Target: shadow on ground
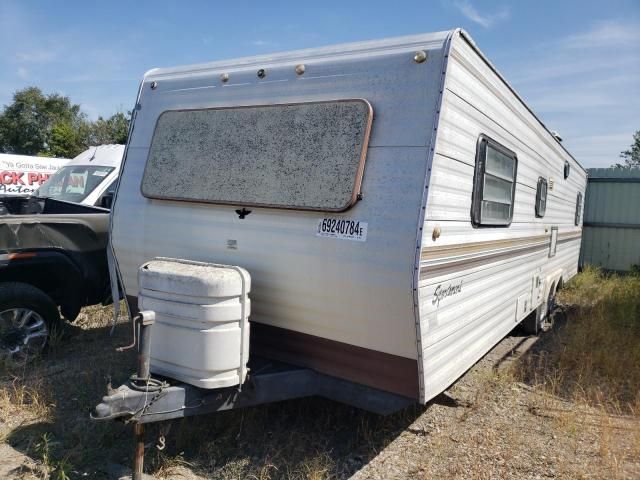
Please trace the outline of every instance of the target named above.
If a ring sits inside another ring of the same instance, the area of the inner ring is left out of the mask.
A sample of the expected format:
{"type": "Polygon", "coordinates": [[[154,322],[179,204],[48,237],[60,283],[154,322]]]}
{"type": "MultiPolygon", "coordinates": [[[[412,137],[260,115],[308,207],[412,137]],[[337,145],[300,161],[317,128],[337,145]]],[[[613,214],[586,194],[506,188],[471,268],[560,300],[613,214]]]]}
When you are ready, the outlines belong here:
{"type": "MultiPolygon", "coordinates": [[[[146,471],[162,476],[181,466],[199,476],[207,478],[348,478],[360,469],[410,426],[428,407],[413,406],[385,417],[320,398],[302,399],[160,423],[147,426],[146,471]],[[166,433],[166,447],[161,451],[156,448],[159,433],[166,433]]],[[[67,332],[61,342],[18,380],[27,386],[41,391],[51,406],[47,419],[25,422],[12,429],[6,437],[6,442],[33,459],[43,462],[42,440],[48,438],[48,461],[52,468],[64,469],[70,477],[108,478],[107,465],[111,463],[130,465],[133,447],[131,428],[116,421],[96,422],[89,420],[89,414],[105,393],[109,378],[115,387],[124,381],[135,365],[135,352],[116,353],[114,348],[130,342],[130,330],[128,324],[119,324],[111,338],[108,334],[110,327],[67,327],[67,332]]],[[[432,403],[454,408],[459,406],[454,399],[442,393],[432,403]]],[[[496,351],[491,361],[497,365],[509,358],[510,352],[496,351]]],[[[6,386],[9,381],[8,373],[2,381],[6,386]]]]}
{"type": "MultiPolygon", "coordinates": [[[[186,465],[196,474],[208,478],[245,478],[251,476],[259,478],[304,478],[318,474],[323,477],[346,478],[358,470],[415,420],[425,409],[418,406],[407,408],[393,415],[383,417],[321,398],[307,398],[151,425],[147,427],[146,471],[166,475],[173,466],[186,465]],[[159,433],[168,431],[167,446],[162,452],[155,447],[159,433]]],[[[82,328],[67,324],[64,337],[42,358],[25,370],[2,372],[2,388],[18,383],[39,393],[49,406],[49,414],[35,420],[28,415],[5,435],[5,442],[41,464],[43,460],[52,468],[63,469],[71,477],[108,478],[107,463],[130,465],[133,446],[131,428],[119,422],[93,422],[88,416],[105,393],[108,380],[116,387],[134,370],[135,351],[116,353],[115,347],[127,344],[130,339],[129,325],[119,324],[113,337],[109,336],[110,327],[82,328]]]]}

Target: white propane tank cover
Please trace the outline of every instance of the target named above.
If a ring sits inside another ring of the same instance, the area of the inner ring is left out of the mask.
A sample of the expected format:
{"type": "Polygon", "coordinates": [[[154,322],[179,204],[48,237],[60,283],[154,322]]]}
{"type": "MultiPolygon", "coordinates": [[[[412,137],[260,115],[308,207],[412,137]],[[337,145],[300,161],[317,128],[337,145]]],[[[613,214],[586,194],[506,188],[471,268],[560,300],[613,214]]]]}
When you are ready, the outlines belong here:
{"type": "Polygon", "coordinates": [[[249,352],[249,330],[248,317],[250,313],[250,274],[240,267],[176,259],[158,258],[141,266],[139,270],[139,310],[153,310],[157,317],[151,333],[151,372],[173,378],[203,388],[211,389],[241,385],[246,377],[249,352]]]}

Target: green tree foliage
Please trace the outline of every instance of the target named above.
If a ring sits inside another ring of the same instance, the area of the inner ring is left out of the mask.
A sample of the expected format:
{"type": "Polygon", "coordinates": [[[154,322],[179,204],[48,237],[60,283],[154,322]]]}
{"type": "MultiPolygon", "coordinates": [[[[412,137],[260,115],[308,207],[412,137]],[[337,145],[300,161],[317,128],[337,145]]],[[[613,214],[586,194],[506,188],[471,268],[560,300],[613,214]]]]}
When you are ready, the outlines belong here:
{"type": "Polygon", "coordinates": [[[40,89],[35,87],[29,87],[15,93],[12,104],[5,107],[0,117],[0,148],[3,152],[30,155],[35,155],[48,149],[48,145],[53,127],[59,123],[73,124],[83,120],[79,105],[72,104],[68,97],[64,97],[57,94],[44,95],[40,89]]]}
{"type": "Polygon", "coordinates": [[[91,125],[90,142],[92,145],[111,144],[123,144],[127,141],[130,118],[130,114],[126,114],[119,112],[106,119],[100,117],[91,125]]]}
{"type": "Polygon", "coordinates": [[[66,158],[70,158],[76,155],[86,149],[81,134],[80,129],[69,122],[58,122],[52,127],[47,150],[39,153],[48,156],[66,158]]]}
{"type": "Polygon", "coordinates": [[[633,138],[633,142],[629,149],[625,151],[621,152],[620,157],[624,159],[624,163],[617,163],[612,167],[629,169],[632,168],[640,168],[640,130],[635,132],[633,138]]]}
{"type": "Polygon", "coordinates": [[[99,117],[95,122],[89,121],[78,104],[73,104],[68,97],[57,94],[44,94],[38,87],[28,87],[15,93],[11,104],[5,106],[0,114],[0,152],[30,155],[51,156],[72,158],[92,145],[126,142],[131,114],[119,112],[108,118],[99,117]]]}

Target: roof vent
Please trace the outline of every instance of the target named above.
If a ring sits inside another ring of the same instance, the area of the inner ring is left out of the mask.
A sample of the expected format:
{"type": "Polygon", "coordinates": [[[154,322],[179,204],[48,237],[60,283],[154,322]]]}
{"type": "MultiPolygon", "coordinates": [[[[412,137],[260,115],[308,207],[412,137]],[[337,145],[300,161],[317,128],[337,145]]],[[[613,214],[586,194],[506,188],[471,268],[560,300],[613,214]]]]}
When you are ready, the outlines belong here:
{"type": "Polygon", "coordinates": [[[563,140],[559,133],[555,131],[550,131],[551,135],[559,142],[562,142],[563,140]]]}

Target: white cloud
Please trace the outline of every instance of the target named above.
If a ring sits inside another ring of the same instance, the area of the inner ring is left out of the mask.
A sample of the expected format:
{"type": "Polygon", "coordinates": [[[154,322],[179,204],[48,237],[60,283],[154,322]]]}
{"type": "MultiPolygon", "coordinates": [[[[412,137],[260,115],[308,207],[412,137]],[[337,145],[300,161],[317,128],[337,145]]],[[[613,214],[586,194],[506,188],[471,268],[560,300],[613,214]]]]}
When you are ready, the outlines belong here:
{"type": "Polygon", "coordinates": [[[279,47],[279,43],[262,39],[258,39],[251,42],[251,45],[255,47],[262,48],[277,48],[279,47]]]}
{"type": "Polygon", "coordinates": [[[529,102],[534,106],[536,110],[548,112],[585,111],[607,107],[607,108],[620,107],[620,100],[605,93],[584,89],[578,89],[576,92],[571,89],[561,89],[563,90],[540,93],[532,98],[529,102]]]}
{"type": "Polygon", "coordinates": [[[26,51],[16,53],[16,61],[23,63],[44,63],[54,61],[57,57],[57,53],[50,49],[36,49],[38,50],[26,51]]]}
{"type": "Polygon", "coordinates": [[[140,38],[135,39],[138,32],[132,32],[113,37],[96,36],[87,39],[84,25],[55,25],[29,12],[34,10],[22,2],[10,0],[0,0],[0,57],[3,61],[3,66],[0,70],[0,107],[11,102],[12,93],[29,85],[39,86],[46,93],[56,92],[69,95],[73,103],[81,103],[83,109],[92,119],[98,115],[109,116],[125,100],[125,109],[129,109],[134,102],[137,85],[145,70],[149,68],[139,50],[130,47],[140,43],[140,38]]]}
{"type": "Polygon", "coordinates": [[[616,55],[601,57],[596,62],[588,52],[573,53],[565,52],[555,52],[536,56],[528,56],[527,64],[518,64],[512,75],[508,76],[509,80],[520,85],[537,83],[571,77],[576,78],[577,82],[581,83],[593,80],[595,78],[600,78],[599,74],[607,73],[605,79],[625,77],[636,77],[638,70],[638,55],[633,52],[620,52],[616,55]]]}
{"type": "Polygon", "coordinates": [[[632,139],[632,132],[640,128],[640,51],[638,47],[640,40],[640,23],[623,18],[617,21],[597,22],[592,25],[582,25],[562,36],[535,43],[528,48],[512,49],[507,57],[503,54],[501,63],[505,64],[505,76],[550,129],[558,130],[564,139],[564,143],[572,154],[586,167],[607,166],[618,161],[619,152],[627,148],[632,139]]]}
{"type": "Polygon", "coordinates": [[[599,135],[598,134],[572,137],[569,142],[565,142],[570,151],[581,164],[586,167],[606,167],[621,161],[619,155],[621,151],[627,149],[632,142],[633,134],[633,130],[622,132],[614,132],[609,134],[599,135]]]}
{"type": "Polygon", "coordinates": [[[497,12],[490,14],[481,14],[468,0],[458,0],[454,2],[455,7],[468,19],[480,25],[485,28],[489,28],[498,22],[509,19],[510,13],[507,8],[503,8],[497,12]]]}
{"type": "Polygon", "coordinates": [[[570,35],[563,40],[561,46],[565,48],[572,49],[620,47],[630,46],[637,48],[640,37],[640,28],[636,25],[610,21],[596,25],[589,31],[578,34],[570,35]]]}

